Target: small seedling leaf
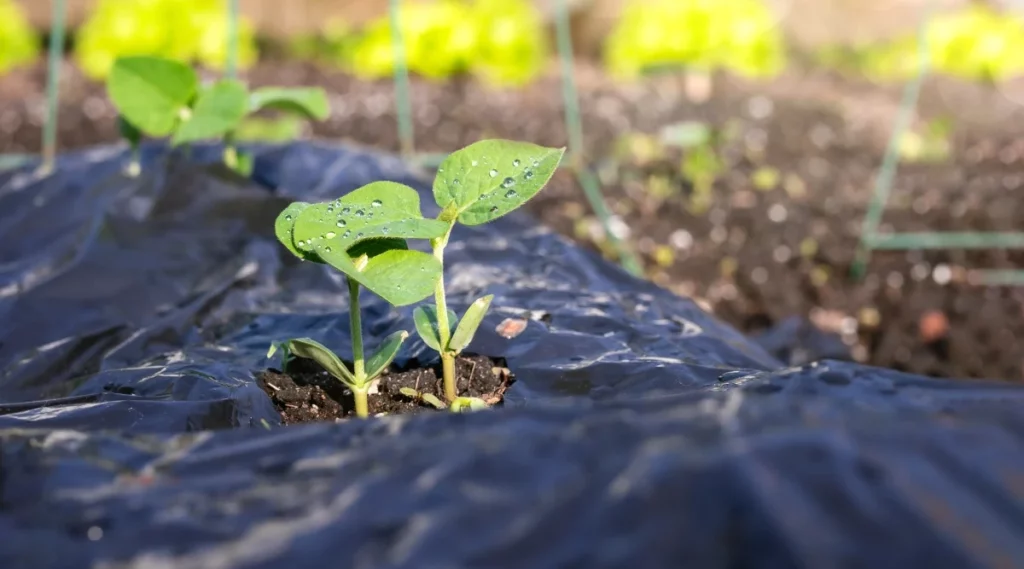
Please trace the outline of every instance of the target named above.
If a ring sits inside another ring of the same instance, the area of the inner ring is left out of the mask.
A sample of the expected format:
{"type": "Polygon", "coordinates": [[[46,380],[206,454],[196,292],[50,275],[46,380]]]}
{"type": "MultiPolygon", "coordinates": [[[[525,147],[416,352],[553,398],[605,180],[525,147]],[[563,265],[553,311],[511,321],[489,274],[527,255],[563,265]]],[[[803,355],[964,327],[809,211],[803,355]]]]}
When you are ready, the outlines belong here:
{"type": "Polygon", "coordinates": [[[196,100],[190,119],[181,124],[172,137],[172,145],[179,145],[222,136],[232,131],[238,127],[247,113],[247,91],[245,85],[238,80],[224,79],[215,83],[201,92],[196,100]]]}
{"type": "Polygon", "coordinates": [[[420,392],[412,388],[406,387],[401,387],[398,392],[407,397],[418,400],[421,400],[431,405],[440,410],[444,410],[446,407],[437,397],[432,394],[420,392]]]}
{"type": "Polygon", "coordinates": [[[457,353],[459,353],[470,344],[486,313],[493,299],[493,295],[488,295],[473,302],[467,310],[451,338],[448,349],[457,353]]]}
{"type": "Polygon", "coordinates": [[[452,402],[449,408],[451,412],[458,413],[465,412],[465,410],[476,411],[487,409],[488,406],[486,402],[481,399],[472,397],[459,397],[452,402]]]}
{"type": "Polygon", "coordinates": [[[433,193],[438,206],[445,209],[454,204],[458,212],[458,221],[466,225],[479,225],[493,220],[518,208],[541,190],[555,172],[564,153],[565,148],[549,148],[523,142],[497,139],[478,142],[450,154],[440,165],[433,187],[433,193]]]}
{"type": "Polygon", "coordinates": [[[420,211],[419,196],[415,189],[393,182],[374,182],[331,202],[310,205],[299,213],[291,235],[294,245],[299,251],[316,256],[396,306],[412,304],[430,296],[441,275],[441,262],[431,255],[420,251],[405,250],[403,241],[401,250],[388,249],[372,257],[362,257],[367,251],[374,252],[406,238],[432,239],[444,235],[448,230],[448,224],[436,220],[424,219],[420,211]],[[374,245],[362,245],[369,241],[381,241],[374,245]]]}
{"type": "MultiPolygon", "coordinates": [[[[416,328],[421,338],[427,346],[438,352],[442,352],[436,306],[420,306],[415,309],[413,313],[416,328]]],[[[448,310],[449,335],[451,332],[451,328],[457,320],[457,316],[454,311],[448,310]]]]}
{"type": "Polygon", "coordinates": [[[336,354],[321,344],[309,338],[289,339],[284,345],[292,355],[314,360],[333,376],[351,387],[356,388],[355,379],[353,375],[336,354]]]}
{"type": "Polygon", "coordinates": [[[372,380],[379,376],[395,359],[402,344],[408,337],[409,333],[405,331],[401,331],[390,335],[386,338],[377,352],[367,360],[366,367],[367,379],[372,380]]]}
{"type": "Polygon", "coordinates": [[[139,130],[151,136],[160,137],[170,135],[178,122],[181,111],[187,108],[195,96],[199,86],[198,75],[187,65],[176,61],[151,57],[122,57],[115,62],[107,81],[107,90],[112,102],[122,116],[139,130]]]}
{"type": "Polygon", "coordinates": [[[306,252],[298,249],[294,244],[293,237],[293,230],[298,214],[311,205],[313,205],[305,202],[293,202],[280,213],[276,219],[275,224],[275,234],[280,242],[293,254],[301,259],[319,263],[324,263],[315,254],[306,252]]]}
{"type": "Polygon", "coordinates": [[[265,109],[271,109],[300,115],[315,120],[324,120],[330,115],[330,107],[326,94],[322,88],[298,88],[266,87],[258,89],[251,93],[249,101],[251,111],[254,112],[265,109]]]}

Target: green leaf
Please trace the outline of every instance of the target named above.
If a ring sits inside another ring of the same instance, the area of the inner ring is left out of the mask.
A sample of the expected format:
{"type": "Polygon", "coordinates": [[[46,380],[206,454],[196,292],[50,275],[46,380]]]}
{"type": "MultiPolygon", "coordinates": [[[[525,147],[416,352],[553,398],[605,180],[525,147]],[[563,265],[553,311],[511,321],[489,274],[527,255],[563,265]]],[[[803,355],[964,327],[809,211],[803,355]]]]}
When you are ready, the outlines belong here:
{"type": "Polygon", "coordinates": [[[444,209],[454,204],[458,212],[458,221],[466,225],[479,225],[500,217],[519,207],[540,191],[549,180],[557,168],[565,149],[548,148],[529,143],[497,139],[477,142],[451,154],[440,165],[433,187],[433,193],[438,206],[444,209]]]}
{"type": "Polygon", "coordinates": [[[172,144],[177,145],[223,136],[237,128],[247,113],[247,91],[245,85],[238,80],[224,79],[215,83],[201,92],[196,101],[190,118],[182,123],[173,135],[172,144]]]}
{"type": "Polygon", "coordinates": [[[383,372],[395,359],[402,344],[408,337],[409,333],[405,331],[401,331],[390,335],[386,338],[377,352],[366,361],[366,372],[368,380],[373,380],[383,372]]]}
{"type": "Polygon", "coordinates": [[[194,70],[187,65],[176,61],[152,57],[122,57],[115,62],[107,81],[108,94],[117,110],[134,126],[150,136],[161,137],[171,134],[183,110],[187,110],[199,87],[199,80],[194,70]]]}
{"type": "Polygon", "coordinates": [[[266,87],[255,90],[249,97],[250,109],[254,112],[265,109],[272,109],[301,115],[313,120],[324,120],[330,115],[330,107],[325,91],[320,88],[300,88],[266,87]]]}
{"type": "MultiPolygon", "coordinates": [[[[439,326],[437,315],[436,306],[420,306],[414,310],[413,315],[416,328],[421,338],[427,346],[439,352],[443,351],[440,344],[439,326]]],[[[453,310],[447,310],[448,317],[449,329],[457,321],[457,315],[453,310]]]]}
{"type": "Polygon", "coordinates": [[[403,387],[398,390],[401,394],[413,399],[421,400],[430,404],[438,409],[443,410],[447,407],[435,396],[433,394],[420,392],[412,388],[407,387],[403,387]]]}
{"type": "Polygon", "coordinates": [[[314,254],[299,250],[294,244],[293,237],[293,228],[300,212],[312,205],[305,202],[294,202],[284,209],[278,216],[275,221],[275,234],[280,242],[291,252],[296,256],[303,260],[320,263],[324,263],[314,254]]]}
{"type": "Polygon", "coordinates": [[[488,406],[486,402],[479,398],[469,397],[459,397],[454,401],[452,402],[449,408],[451,412],[458,413],[465,412],[465,410],[476,411],[487,409],[488,406]]]}
{"type": "Polygon", "coordinates": [[[448,349],[457,353],[459,353],[470,344],[490,305],[494,295],[489,295],[475,301],[470,305],[451,338],[448,349]]]}
{"type": "Polygon", "coordinates": [[[309,338],[290,339],[283,344],[291,355],[311,359],[317,362],[330,374],[350,387],[357,387],[355,378],[341,360],[330,350],[321,344],[309,338]]]}
{"type": "Polygon", "coordinates": [[[368,241],[383,241],[383,245],[375,245],[378,249],[386,247],[390,240],[411,238],[430,239],[442,236],[449,230],[449,225],[441,221],[424,219],[421,214],[418,194],[413,188],[392,182],[374,182],[331,202],[309,205],[299,213],[291,233],[294,246],[301,252],[315,255],[395,306],[402,306],[420,301],[430,295],[441,276],[441,263],[432,255],[421,251],[388,249],[374,256],[362,257],[366,250],[354,247],[368,241]]]}

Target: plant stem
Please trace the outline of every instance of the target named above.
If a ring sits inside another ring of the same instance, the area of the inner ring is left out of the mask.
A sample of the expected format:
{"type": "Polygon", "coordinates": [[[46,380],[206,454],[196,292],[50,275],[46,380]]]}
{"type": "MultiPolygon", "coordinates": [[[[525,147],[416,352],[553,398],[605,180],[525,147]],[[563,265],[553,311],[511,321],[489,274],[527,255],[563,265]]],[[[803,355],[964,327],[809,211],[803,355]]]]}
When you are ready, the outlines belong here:
{"type": "Polygon", "coordinates": [[[357,417],[364,418],[368,417],[368,406],[367,389],[353,389],[353,393],[355,404],[355,408],[357,417]]]}
{"type": "MultiPolygon", "coordinates": [[[[451,334],[445,292],[443,271],[435,289],[435,300],[438,325],[438,333],[441,349],[440,354],[442,362],[442,371],[445,396],[449,403],[453,402],[457,397],[456,381],[454,371],[454,353],[448,350],[451,334]]],[[[444,248],[447,244],[453,224],[444,236],[433,241],[433,254],[444,268],[444,248]]]]}
{"type": "Polygon", "coordinates": [[[347,279],[349,289],[350,303],[350,323],[352,339],[352,345],[354,361],[354,374],[357,382],[364,384],[366,379],[365,374],[363,344],[361,333],[361,320],[359,302],[359,283],[352,279],[347,279]]]}

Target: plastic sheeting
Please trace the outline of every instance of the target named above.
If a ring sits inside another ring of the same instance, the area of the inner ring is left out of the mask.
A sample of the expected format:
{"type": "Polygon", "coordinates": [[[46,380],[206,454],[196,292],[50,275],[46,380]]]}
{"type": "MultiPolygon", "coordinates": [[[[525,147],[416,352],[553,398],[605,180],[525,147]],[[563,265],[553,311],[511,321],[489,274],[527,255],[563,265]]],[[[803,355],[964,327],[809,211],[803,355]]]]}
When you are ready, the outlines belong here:
{"type": "MultiPolygon", "coordinates": [[[[1024,389],[1010,384],[934,380],[830,360],[792,368],[686,300],[640,281],[515,213],[487,226],[457,229],[445,256],[450,304],[459,312],[482,293],[496,296],[470,351],[505,358],[516,379],[502,408],[469,415],[439,413],[279,428],[276,411],[255,382],[271,341],[309,335],[345,353],[349,348],[345,285],[331,268],[296,261],[273,238],[273,219],[289,201],[331,199],[378,178],[403,182],[423,191],[425,214],[434,214],[428,179],[389,157],[312,143],[258,148],[253,182],[213,167],[219,149],[198,146],[188,158],[147,146],[142,177],[124,177],[125,151],[111,147],[65,156],[52,176],[40,178],[25,170],[0,174],[0,567],[422,568],[897,567],[1024,567],[1024,389]],[[525,333],[509,341],[494,330],[505,317],[530,318],[525,333]]],[[[366,294],[363,317],[369,346],[398,329],[413,330],[411,308],[396,310],[366,294]]],[[[413,334],[396,363],[433,363],[431,352],[413,334]]],[[[772,353],[792,359],[778,330],[763,342],[772,353]]]]}

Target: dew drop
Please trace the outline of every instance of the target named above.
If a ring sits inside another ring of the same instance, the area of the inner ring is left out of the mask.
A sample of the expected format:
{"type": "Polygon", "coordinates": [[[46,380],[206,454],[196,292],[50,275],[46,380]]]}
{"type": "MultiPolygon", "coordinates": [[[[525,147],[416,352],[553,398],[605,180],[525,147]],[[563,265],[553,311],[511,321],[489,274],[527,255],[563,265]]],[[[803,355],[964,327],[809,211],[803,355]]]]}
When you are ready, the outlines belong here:
{"type": "Polygon", "coordinates": [[[388,229],[390,228],[385,227],[381,228],[381,233],[385,235],[389,234],[390,230],[388,229]]]}
{"type": "Polygon", "coordinates": [[[348,224],[347,223],[345,220],[341,219],[339,219],[336,224],[338,228],[344,227],[348,224]]]}
{"type": "Polygon", "coordinates": [[[532,164],[534,168],[538,167],[540,163],[539,160],[534,160],[532,163],[532,164]]]}
{"type": "Polygon", "coordinates": [[[490,213],[495,213],[498,209],[498,207],[496,206],[492,206],[490,209],[490,213]]]}
{"type": "Polygon", "coordinates": [[[524,174],[524,178],[528,180],[532,178],[534,174],[532,170],[526,170],[524,174]]]}
{"type": "Polygon", "coordinates": [[[505,198],[512,198],[516,196],[517,192],[514,190],[510,189],[504,194],[505,198]]]}
{"type": "Polygon", "coordinates": [[[332,239],[336,237],[336,233],[332,231],[330,231],[326,233],[325,238],[328,239],[332,239]]]}
{"type": "Polygon", "coordinates": [[[347,238],[351,235],[351,231],[350,230],[346,230],[344,234],[342,236],[343,238],[347,238]]]}
{"type": "Polygon", "coordinates": [[[476,167],[478,165],[478,161],[476,160],[472,160],[471,162],[471,166],[474,167],[476,167]]]}
{"type": "Polygon", "coordinates": [[[498,175],[498,170],[496,169],[491,169],[489,173],[490,177],[494,178],[495,177],[498,175]]]}
{"type": "Polygon", "coordinates": [[[510,177],[506,177],[502,183],[502,187],[506,188],[510,188],[511,187],[515,184],[515,180],[510,177]]]}
{"type": "Polygon", "coordinates": [[[348,214],[351,210],[351,208],[347,206],[341,210],[342,215],[343,214],[348,214]]]}
{"type": "Polygon", "coordinates": [[[364,235],[364,233],[360,232],[356,234],[356,238],[362,238],[364,235]]]}
{"type": "Polygon", "coordinates": [[[363,217],[365,214],[364,210],[360,209],[354,212],[354,215],[357,217],[363,217]]]}
{"type": "Polygon", "coordinates": [[[286,221],[290,221],[292,220],[292,216],[290,215],[286,215],[285,218],[286,221]]]}
{"type": "Polygon", "coordinates": [[[456,178],[457,179],[453,179],[452,183],[454,184],[452,185],[458,185],[460,184],[460,180],[456,178]]]}
{"type": "Polygon", "coordinates": [[[371,206],[377,208],[382,207],[383,204],[381,200],[377,199],[376,199],[371,202],[371,206]]]}
{"type": "Polygon", "coordinates": [[[330,253],[332,249],[328,246],[329,247],[325,247],[324,250],[325,252],[330,253]]]}
{"type": "Polygon", "coordinates": [[[513,162],[513,167],[519,167],[521,163],[519,159],[514,159],[513,162]]]}
{"type": "Polygon", "coordinates": [[[334,205],[332,204],[330,205],[328,205],[326,210],[327,210],[328,213],[332,213],[334,210],[334,205]]]}

